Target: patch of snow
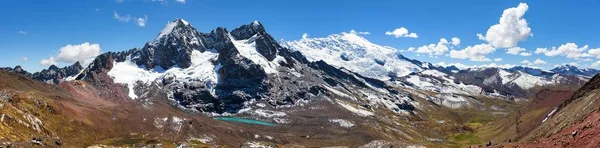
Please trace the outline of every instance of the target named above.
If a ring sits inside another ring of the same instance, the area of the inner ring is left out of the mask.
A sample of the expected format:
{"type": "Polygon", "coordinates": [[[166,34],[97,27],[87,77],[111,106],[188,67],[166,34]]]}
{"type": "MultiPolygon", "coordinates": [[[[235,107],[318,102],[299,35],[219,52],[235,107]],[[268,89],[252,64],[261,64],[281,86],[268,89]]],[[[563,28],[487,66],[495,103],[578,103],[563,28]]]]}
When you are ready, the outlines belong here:
{"type": "Polygon", "coordinates": [[[276,122],[274,123],[283,124],[287,124],[292,122],[288,119],[280,118],[274,118],[272,119],[276,122]]]}
{"type": "Polygon", "coordinates": [[[280,66],[278,62],[284,60],[284,58],[280,56],[277,56],[273,61],[269,61],[261,54],[257,51],[256,46],[255,40],[257,37],[257,35],[255,35],[250,38],[246,40],[235,40],[230,34],[229,36],[237,50],[239,51],[240,55],[250,60],[254,63],[260,65],[265,71],[265,72],[269,74],[278,72],[277,68],[280,66]]]}
{"type": "Polygon", "coordinates": [[[437,77],[444,77],[448,75],[437,70],[433,70],[429,69],[427,70],[425,70],[419,73],[429,75],[437,77]]]}
{"type": "Polygon", "coordinates": [[[548,120],[546,119],[548,119],[556,112],[558,108],[556,106],[550,113],[546,115],[544,119],[543,118],[542,123],[546,121],[548,120]]]}
{"type": "Polygon", "coordinates": [[[337,123],[339,126],[347,128],[353,127],[355,124],[347,120],[341,119],[329,119],[329,122],[333,123],[337,123]]]}
{"type": "Polygon", "coordinates": [[[274,111],[271,110],[257,109],[251,114],[257,115],[263,117],[269,118],[276,117],[282,117],[288,115],[284,112],[274,111]]]}
{"type": "Polygon", "coordinates": [[[76,79],[80,74],[84,72],[84,69],[80,70],[81,71],[77,74],[72,76],[70,76],[66,78],[65,77],[65,81],[72,81],[76,79]]]}
{"type": "Polygon", "coordinates": [[[262,103],[257,103],[256,106],[259,107],[263,108],[266,107],[266,104],[262,103]]]}
{"type": "Polygon", "coordinates": [[[272,148],[274,147],[260,142],[254,141],[249,141],[245,143],[242,147],[249,148],[272,148]]]}
{"type": "Polygon", "coordinates": [[[354,100],[356,100],[356,98],[352,97],[351,96],[347,94],[342,92],[330,87],[323,85],[321,85],[331,92],[341,97],[348,98],[354,100]]]}
{"type": "Polygon", "coordinates": [[[136,83],[140,82],[146,84],[150,83],[162,75],[159,73],[152,70],[148,71],[142,67],[138,67],[135,63],[132,62],[129,55],[124,62],[114,62],[113,67],[107,74],[113,79],[114,83],[123,84],[127,85],[129,92],[128,96],[132,99],[136,99],[139,97],[135,93],[134,87],[136,83]]]}
{"type": "Polygon", "coordinates": [[[184,119],[174,116],[173,116],[171,120],[172,120],[172,124],[171,129],[172,129],[178,132],[180,131],[183,125],[183,123],[184,119]]]}
{"type": "Polygon", "coordinates": [[[367,117],[365,116],[370,116],[374,115],[374,113],[369,111],[353,107],[354,106],[344,103],[346,102],[340,101],[338,99],[337,103],[341,106],[349,111],[350,111],[360,116],[367,117]]]}
{"type": "Polygon", "coordinates": [[[161,30],[160,34],[155,38],[158,39],[159,39],[166,35],[170,34],[177,25],[177,21],[172,21],[174,22],[170,22],[161,30]]]}

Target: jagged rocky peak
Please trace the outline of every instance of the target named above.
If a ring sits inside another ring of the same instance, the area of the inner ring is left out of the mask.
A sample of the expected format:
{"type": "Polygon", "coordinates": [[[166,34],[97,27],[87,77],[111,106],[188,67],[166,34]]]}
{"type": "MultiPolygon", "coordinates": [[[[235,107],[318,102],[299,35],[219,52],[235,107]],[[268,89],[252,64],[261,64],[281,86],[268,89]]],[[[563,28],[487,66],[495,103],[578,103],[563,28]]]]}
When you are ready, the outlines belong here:
{"type": "Polygon", "coordinates": [[[138,65],[145,65],[147,69],[152,69],[159,65],[162,69],[167,69],[176,66],[183,68],[187,68],[192,65],[190,55],[193,50],[198,50],[202,52],[206,50],[202,43],[202,35],[188,22],[182,19],[177,19],[168,23],[155,39],[149,42],[133,57],[138,65]]]}
{"type": "Polygon", "coordinates": [[[278,50],[282,48],[272,36],[268,34],[261,23],[257,21],[242,26],[235,29],[230,32],[231,36],[236,40],[248,40],[248,42],[254,42],[256,47],[257,51],[268,60],[272,61],[276,58],[278,50]]]}
{"type": "Polygon", "coordinates": [[[74,63],[74,64],[60,68],[55,65],[51,65],[48,69],[45,69],[39,72],[32,74],[32,78],[37,80],[51,84],[57,84],[61,82],[66,80],[69,77],[75,77],[84,69],[79,62],[74,63]]]}

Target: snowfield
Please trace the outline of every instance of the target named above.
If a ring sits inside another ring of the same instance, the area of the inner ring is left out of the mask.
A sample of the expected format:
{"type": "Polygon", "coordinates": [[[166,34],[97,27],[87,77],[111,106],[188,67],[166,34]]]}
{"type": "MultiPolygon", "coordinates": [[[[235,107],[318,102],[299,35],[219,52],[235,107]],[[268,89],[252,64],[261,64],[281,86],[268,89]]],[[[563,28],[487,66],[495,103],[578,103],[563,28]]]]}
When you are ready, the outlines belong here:
{"type": "Polygon", "coordinates": [[[160,68],[156,68],[151,70],[147,70],[142,66],[138,66],[132,62],[130,57],[127,57],[124,62],[115,62],[113,68],[107,74],[113,78],[114,83],[123,84],[127,86],[129,90],[129,98],[137,100],[138,96],[135,92],[134,88],[136,84],[143,84],[148,85],[158,79],[173,79],[177,80],[181,83],[188,81],[200,81],[204,83],[213,91],[210,92],[214,94],[214,89],[218,82],[218,71],[221,65],[214,65],[213,62],[218,57],[218,53],[214,50],[208,50],[202,53],[196,50],[193,50],[191,56],[192,64],[189,68],[183,69],[175,66],[165,71],[160,68]]]}
{"type": "Polygon", "coordinates": [[[394,73],[398,76],[404,76],[414,72],[420,71],[424,68],[398,57],[398,50],[387,46],[382,46],[372,43],[354,31],[348,33],[344,32],[340,34],[334,34],[324,38],[305,38],[295,41],[282,41],[282,46],[301,52],[310,61],[317,61],[322,60],[331,65],[339,68],[343,67],[364,76],[384,80],[390,79],[390,73],[394,73]]]}

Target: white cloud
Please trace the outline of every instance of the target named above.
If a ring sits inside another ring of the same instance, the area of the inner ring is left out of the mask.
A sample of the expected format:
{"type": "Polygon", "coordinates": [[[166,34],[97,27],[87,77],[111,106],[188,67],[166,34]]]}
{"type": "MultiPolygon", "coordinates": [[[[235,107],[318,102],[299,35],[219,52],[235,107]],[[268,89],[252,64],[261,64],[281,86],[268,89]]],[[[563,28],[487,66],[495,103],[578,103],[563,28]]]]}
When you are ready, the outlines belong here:
{"type": "Polygon", "coordinates": [[[168,2],[165,0],[149,0],[152,2],[158,2],[164,5],[166,5],[168,2]]]}
{"type": "Polygon", "coordinates": [[[101,49],[99,44],[91,44],[87,42],[85,42],[85,43],[77,45],[70,45],[70,44],[60,48],[59,52],[55,58],[55,56],[51,56],[51,57],[47,59],[43,59],[40,63],[40,64],[45,65],[55,65],[57,62],[74,63],[78,61],[83,65],[88,65],[96,56],[100,54],[101,49]]]}
{"type": "Polygon", "coordinates": [[[417,49],[413,47],[409,47],[407,51],[412,52],[416,50],[417,49]]]}
{"type": "Polygon", "coordinates": [[[176,0],[176,2],[184,4],[187,2],[184,0],[176,0]]]}
{"type": "Polygon", "coordinates": [[[130,15],[122,16],[115,10],[114,9],[113,18],[115,19],[122,22],[129,22],[132,18],[130,15]]]}
{"type": "Polygon", "coordinates": [[[517,42],[525,41],[528,37],[533,35],[531,32],[531,28],[528,27],[528,23],[523,17],[525,13],[528,9],[528,5],[525,3],[521,3],[516,7],[505,9],[499,21],[499,23],[494,25],[489,28],[484,36],[480,34],[477,35],[479,39],[484,39],[491,45],[497,48],[508,48],[517,46],[517,42]]]}
{"type": "Polygon", "coordinates": [[[146,23],[148,18],[145,14],[144,17],[145,18],[137,18],[137,22],[138,26],[143,27],[147,26],[146,25],[146,23]]]}
{"type": "Polygon", "coordinates": [[[308,33],[303,33],[302,38],[303,39],[305,39],[310,36],[309,35],[308,33]]]}
{"type": "Polygon", "coordinates": [[[23,35],[27,35],[29,33],[26,31],[17,31],[17,33],[23,35]]]}
{"type": "Polygon", "coordinates": [[[543,52],[544,55],[552,57],[561,55],[573,59],[578,59],[582,57],[587,57],[591,56],[587,53],[584,52],[588,49],[588,45],[584,45],[583,47],[579,47],[574,43],[565,43],[567,44],[563,44],[557,48],[556,47],[552,47],[551,51],[546,48],[537,48],[535,52],[534,53],[538,54],[542,54],[543,52]]]}
{"type": "Polygon", "coordinates": [[[515,66],[516,65],[508,64],[504,64],[490,63],[491,64],[486,64],[475,66],[472,67],[493,67],[506,68],[510,68],[515,66]]]}
{"type": "Polygon", "coordinates": [[[455,37],[453,37],[452,39],[451,37],[452,45],[456,46],[460,44],[460,42],[461,42],[459,38],[455,37]]]}
{"type": "Polygon", "coordinates": [[[409,32],[406,28],[402,27],[396,29],[395,30],[390,32],[391,31],[388,31],[384,34],[388,35],[392,35],[396,37],[395,38],[405,37],[414,38],[418,38],[418,35],[417,34],[413,32],[414,33],[409,33],[409,32]]]}
{"type": "Polygon", "coordinates": [[[497,62],[502,61],[502,58],[496,58],[493,60],[497,62]]]}
{"type": "Polygon", "coordinates": [[[598,58],[600,58],[600,48],[594,48],[596,49],[592,49],[588,50],[588,55],[598,58]]]}
{"type": "Polygon", "coordinates": [[[368,32],[358,32],[354,30],[350,30],[351,35],[352,34],[363,35],[368,35],[372,33],[368,32]]]}
{"type": "Polygon", "coordinates": [[[518,55],[523,56],[530,56],[533,55],[529,52],[522,52],[518,55]]]}
{"type": "Polygon", "coordinates": [[[543,65],[548,63],[544,61],[539,59],[540,58],[536,59],[533,63],[537,65],[543,65]]]}
{"type": "Polygon", "coordinates": [[[600,61],[599,61],[592,63],[591,66],[595,68],[600,68],[600,61]]]}
{"type": "MultiPolygon", "coordinates": [[[[431,55],[441,55],[447,52],[449,48],[448,46],[450,43],[445,38],[441,38],[439,42],[436,44],[423,45],[423,46],[417,48],[416,53],[425,53],[431,55]]],[[[410,52],[410,49],[409,50],[410,52]]]]}
{"type": "Polygon", "coordinates": [[[485,41],[485,37],[480,33],[477,33],[476,36],[477,36],[479,40],[481,40],[485,41]]]}
{"type": "Polygon", "coordinates": [[[113,17],[115,19],[121,22],[129,22],[131,20],[135,20],[137,25],[141,27],[145,27],[148,19],[147,15],[144,15],[144,17],[132,17],[132,16],[128,14],[124,16],[119,14],[116,10],[114,10],[113,17]]]}
{"type": "Polygon", "coordinates": [[[543,65],[547,64],[548,63],[544,61],[538,58],[539,59],[534,60],[536,61],[531,62],[527,60],[522,61],[521,63],[528,66],[543,65]]]}
{"type": "Polygon", "coordinates": [[[22,57],[22,61],[27,62],[28,61],[28,57],[22,57]]]}
{"type": "Polygon", "coordinates": [[[520,54],[519,53],[527,50],[525,48],[517,47],[513,47],[506,49],[508,51],[505,53],[509,54],[514,55],[520,54]]]}
{"type": "Polygon", "coordinates": [[[45,59],[41,60],[40,64],[46,66],[52,65],[56,65],[56,59],[53,57],[48,58],[50,59],[45,59]]]}
{"type": "Polygon", "coordinates": [[[490,59],[484,56],[491,53],[492,53],[496,50],[495,48],[488,44],[477,44],[479,45],[469,46],[462,50],[451,50],[450,53],[450,57],[460,59],[469,59],[472,61],[479,61],[477,62],[486,61],[490,61],[490,59]]]}

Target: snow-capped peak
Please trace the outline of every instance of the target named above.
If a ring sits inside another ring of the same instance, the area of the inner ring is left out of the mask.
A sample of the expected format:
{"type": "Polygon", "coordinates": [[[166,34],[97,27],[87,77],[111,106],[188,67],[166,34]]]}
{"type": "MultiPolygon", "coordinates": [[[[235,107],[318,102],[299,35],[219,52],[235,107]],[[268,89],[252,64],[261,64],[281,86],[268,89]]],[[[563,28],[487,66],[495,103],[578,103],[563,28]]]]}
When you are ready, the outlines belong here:
{"type": "Polygon", "coordinates": [[[253,22],[253,26],[259,26],[260,24],[260,22],[256,20],[254,21],[253,22]]]}
{"type": "Polygon", "coordinates": [[[375,44],[369,41],[355,32],[351,31],[352,32],[344,32],[327,36],[322,38],[311,38],[307,37],[296,41],[282,41],[282,46],[301,52],[310,61],[317,61],[322,60],[329,64],[338,67],[342,67],[358,73],[365,76],[382,80],[386,80],[390,79],[390,75],[401,77],[411,73],[420,71],[424,68],[403,58],[399,58],[399,54],[396,49],[388,46],[383,46],[375,44]]]}
{"type": "Polygon", "coordinates": [[[191,26],[188,22],[182,19],[177,19],[168,23],[167,24],[162,30],[156,38],[155,40],[157,40],[167,35],[172,33],[176,28],[176,27],[181,25],[184,26],[191,26]]]}

